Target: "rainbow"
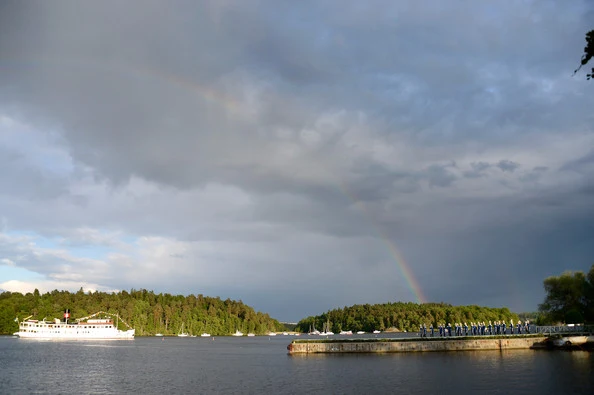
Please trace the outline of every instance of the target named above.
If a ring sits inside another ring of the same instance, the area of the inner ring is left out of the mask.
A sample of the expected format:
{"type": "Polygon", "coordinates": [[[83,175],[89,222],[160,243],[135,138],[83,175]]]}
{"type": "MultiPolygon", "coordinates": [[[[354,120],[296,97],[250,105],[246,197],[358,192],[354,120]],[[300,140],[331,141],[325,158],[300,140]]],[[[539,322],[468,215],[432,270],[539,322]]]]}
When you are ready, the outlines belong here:
{"type": "Polygon", "coordinates": [[[46,64],[61,68],[81,69],[89,71],[92,70],[104,73],[116,74],[133,80],[150,79],[163,82],[169,85],[174,86],[183,90],[197,94],[203,100],[218,105],[231,112],[236,113],[241,113],[242,109],[241,102],[230,95],[227,95],[208,86],[200,84],[193,80],[174,74],[164,73],[157,70],[136,65],[113,62],[98,62],[94,60],[81,57],[58,57],[50,55],[34,55],[36,56],[17,57],[0,61],[6,65],[14,65],[15,67],[34,66],[38,64],[42,67],[46,64]]]}
{"type": "Polygon", "coordinates": [[[341,190],[363,213],[374,230],[387,249],[390,255],[396,263],[408,287],[414,296],[417,303],[426,303],[427,300],[409,265],[402,254],[399,250],[394,242],[390,239],[376,222],[372,220],[372,216],[367,211],[365,204],[350,191],[345,182],[340,182],[339,186],[341,190]]]}
{"type": "MultiPolygon", "coordinates": [[[[88,69],[100,69],[104,72],[111,72],[129,76],[133,78],[155,78],[182,89],[195,93],[204,100],[221,106],[230,112],[238,113],[242,111],[241,103],[230,95],[226,95],[211,88],[197,83],[192,80],[186,79],[174,74],[163,73],[153,69],[138,67],[128,67],[118,63],[101,64],[81,58],[71,58],[43,56],[35,56],[41,60],[48,63],[63,66],[67,64],[71,67],[84,67],[88,69]]],[[[352,193],[344,182],[339,182],[340,189],[363,213],[381,240],[396,263],[410,290],[418,303],[425,303],[427,299],[424,295],[419,284],[406,260],[393,241],[385,234],[377,223],[372,220],[372,216],[368,213],[365,204],[352,193]]]]}

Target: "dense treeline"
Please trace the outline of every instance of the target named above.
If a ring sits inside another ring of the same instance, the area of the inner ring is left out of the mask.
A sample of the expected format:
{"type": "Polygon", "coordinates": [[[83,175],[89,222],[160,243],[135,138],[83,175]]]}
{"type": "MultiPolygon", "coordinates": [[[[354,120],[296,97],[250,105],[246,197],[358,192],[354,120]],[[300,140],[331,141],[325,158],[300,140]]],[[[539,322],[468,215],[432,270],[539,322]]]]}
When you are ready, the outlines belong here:
{"type": "Polygon", "coordinates": [[[284,326],[266,314],[259,312],[239,301],[196,295],[187,296],[156,293],[142,289],[113,293],[93,292],[86,293],[81,290],[75,293],[55,290],[41,295],[38,290],[26,294],[6,292],[0,293],[0,334],[12,334],[19,329],[14,317],[21,319],[32,315],[36,319],[62,318],[64,309],[69,308],[72,318],[80,318],[101,311],[119,315],[123,320],[136,329],[136,336],[153,335],[157,333],[176,335],[181,329],[183,324],[184,331],[197,336],[206,331],[212,335],[229,335],[239,330],[245,333],[265,334],[270,331],[285,331],[284,326]]]}
{"type": "Polygon", "coordinates": [[[546,295],[544,302],[539,305],[540,315],[539,320],[539,324],[570,323],[574,324],[585,323],[594,323],[594,264],[586,275],[583,271],[570,272],[563,272],[560,276],[552,276],[545,279],[544,284],[546,295]]]}
{"type": "Polygon", "coordinates": [[[296,330],[307,332],[313,328],[322,329],[324,324],[329,324],[332,331],[337,334],[342,330],[361,331],[370,332],[374,330],[382,330],[418,331],[420,325],[425,324],[428,328],[431,324],[435,327],[440,324],[448,324],[478,322],[519,320],[517,314],[510,312],[508,308],[493,308],[474,306],[454,306],[443,303],[427,303],[423,304],[398,302],[394,303],[357,305],[331,310],[324,314],[303,319],[298,324],[296,330]]]}

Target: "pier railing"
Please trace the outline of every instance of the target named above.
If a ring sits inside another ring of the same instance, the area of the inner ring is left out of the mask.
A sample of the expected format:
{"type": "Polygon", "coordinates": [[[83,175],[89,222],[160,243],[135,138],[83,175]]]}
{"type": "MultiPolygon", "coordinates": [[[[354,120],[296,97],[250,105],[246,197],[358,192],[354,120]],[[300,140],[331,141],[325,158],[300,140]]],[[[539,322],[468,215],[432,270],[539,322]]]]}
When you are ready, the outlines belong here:
{"type": "Polygon", "coordinates": [[[559,334],[594,334],[594,325],[575,325],[573,326],[536,326],[531,328],[532,333],[541,333],[546,335],[559,334]]]}

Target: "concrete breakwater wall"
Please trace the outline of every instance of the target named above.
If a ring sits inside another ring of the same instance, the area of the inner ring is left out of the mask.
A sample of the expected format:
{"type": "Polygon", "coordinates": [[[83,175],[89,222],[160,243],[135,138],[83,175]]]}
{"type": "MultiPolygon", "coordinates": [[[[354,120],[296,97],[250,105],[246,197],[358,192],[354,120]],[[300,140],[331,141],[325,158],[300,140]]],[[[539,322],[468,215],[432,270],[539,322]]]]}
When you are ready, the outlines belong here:
{"type": "Polygon", "coordinates": [[[290,354],[327,353],[378,353],[411,352],[452,351],[493,350],[520,349],[541,348],[547,339],[543,336],[529,336],[531,337],[487,338],[470,338],[423,340],[417,339],[413,340],[383,339],[348,340],[342,341],[298,340],[291,343],[287,348],[290,354]]]}

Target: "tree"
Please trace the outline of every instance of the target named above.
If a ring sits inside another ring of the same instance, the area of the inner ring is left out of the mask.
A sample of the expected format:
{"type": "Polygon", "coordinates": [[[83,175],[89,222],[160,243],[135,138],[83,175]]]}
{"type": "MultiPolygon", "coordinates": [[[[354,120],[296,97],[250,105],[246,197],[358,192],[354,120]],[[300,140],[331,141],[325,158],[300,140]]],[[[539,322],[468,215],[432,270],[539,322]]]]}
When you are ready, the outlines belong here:
{"type": "Polygon", "coordinates": [[[553,323],[557,322],[572,323],[579,323],[588,322],[593,320],[592,311],[594,307],[594,301],[592,289],[594,285],[594,264],[587,276],[582,271],[572,272],[565,272],[559,276],[551,276],[544,280],[544,286],[546,294],[544,302],[539,306],[539,310],[543,313],[543,322],[553,323]]]}
{"type": "MultiPolygon", "coordinates": [[[[589,31],[591,32],[586,33],[586,37],[585,37],[587,44],[584,49],[584,53],[581,59],[580,66],[574,71],[574,75],[576,73],[594,57],[594,30],[589,31]]],[[[587,79],[590,80],[591,78],[594,79],[594,69],[593,67],[591,73],[586,75],[587,79]]]]}
{"type": "Polygon", "coordinates": [[[136,328],[138,335],[150,335],[155,333],[176,334],[183,322],[186,329],[195,332],[207,330],[214,335],[227,335],[239,328],[244,329],[260,334],[285,330],[284,326],[267,314],[259,312],[241,302],[228,299],[224,301],[217,297],[203,297],[163,294],[154,295],[154,292],[141,289],[109,294],[100,292],[84,293],[82,289],[75,293],[57,290],[41,295],[38,290],[24,295],[20,293],[0,292],[0,335],[14,333],[18,327],[14,317],[22,318],[32,315],[39,319],[43,317],[60,317],[64,308],[71,308],[72,318],[85,316],[98,311],[117,313],[129,324],[136,328]]]}

